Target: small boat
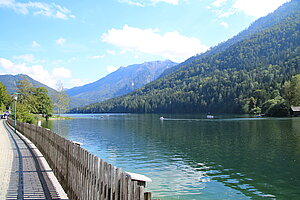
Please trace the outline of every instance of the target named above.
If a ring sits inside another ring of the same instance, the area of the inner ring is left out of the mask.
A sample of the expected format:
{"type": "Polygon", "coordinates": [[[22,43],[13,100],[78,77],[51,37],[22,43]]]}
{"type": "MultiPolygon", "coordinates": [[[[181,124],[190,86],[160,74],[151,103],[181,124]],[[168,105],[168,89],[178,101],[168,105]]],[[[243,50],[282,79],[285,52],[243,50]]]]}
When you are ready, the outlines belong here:
{"type": "Polygon", "coordinates": [[[164,121],[164,117],[161,116],[159,119],[162,121],[163,119],[164,121]]]}
{"type": "Polygon", "coordinates": [[[213,119],[215,117],[212,115],[208,114],[207,117],[207,119],[213,119]]]}

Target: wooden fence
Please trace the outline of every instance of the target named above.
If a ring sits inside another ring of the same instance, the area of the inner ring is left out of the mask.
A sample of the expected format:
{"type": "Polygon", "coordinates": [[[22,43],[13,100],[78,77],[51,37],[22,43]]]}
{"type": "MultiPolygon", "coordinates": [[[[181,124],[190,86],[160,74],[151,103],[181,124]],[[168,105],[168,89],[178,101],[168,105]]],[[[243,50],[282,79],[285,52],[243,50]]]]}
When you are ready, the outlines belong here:
{"type": "MultiPolygon", "coordinates": [[[[20,132],[33,142],[42,153],[52,169],[53,169],[54,173],[71,200],[151,200],[151,192],[144,192],[144,187],[142,183],[131,179],[129,175],[117,168],[106,162],[82,148],[78,145],[62,137],[47,129],[30,124],[17,122],[17,130],[20,132]]],[[[8,121],[13,127],[14,121],[10,119],[8,121]]]]}

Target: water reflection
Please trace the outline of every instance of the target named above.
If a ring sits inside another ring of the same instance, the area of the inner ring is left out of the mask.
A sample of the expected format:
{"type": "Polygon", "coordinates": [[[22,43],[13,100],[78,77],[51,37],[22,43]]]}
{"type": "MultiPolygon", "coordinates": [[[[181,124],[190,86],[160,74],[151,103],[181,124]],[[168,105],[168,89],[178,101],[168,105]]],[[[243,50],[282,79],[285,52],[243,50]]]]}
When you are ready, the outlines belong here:
{"type": "Polygon", "coordinates": [[[174,115],[166,116],[164,121],[159,120],[160,115],[89,115],[71,120],[52,122],[52,129],[70,139],[83,143],[83,147],[116,166],[123,168],[123,170],[140,173],[153,178],[153,183],[148,185],[148,189],[152,191],[156,197],[163,199],[232,199],[267,198],[291,199],[299,197],[300,179],[299,171],[300,141],[300,119],[271,119],[237,118],[233,116],[222,116],[214,120],[206,120],[205,116],[187,115],[174,115]]]}

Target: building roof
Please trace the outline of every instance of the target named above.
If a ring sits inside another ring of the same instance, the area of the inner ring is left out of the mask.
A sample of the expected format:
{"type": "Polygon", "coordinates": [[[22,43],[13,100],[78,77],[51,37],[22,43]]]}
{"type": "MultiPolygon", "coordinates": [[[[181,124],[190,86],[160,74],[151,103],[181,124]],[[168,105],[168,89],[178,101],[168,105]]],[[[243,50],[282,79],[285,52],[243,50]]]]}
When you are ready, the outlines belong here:
{"type": "Polygon", "coordinates": [[[292,111],[294,112],[297,111],[295,112],[300,112],[300,106],[291,106],[292,111]]]}

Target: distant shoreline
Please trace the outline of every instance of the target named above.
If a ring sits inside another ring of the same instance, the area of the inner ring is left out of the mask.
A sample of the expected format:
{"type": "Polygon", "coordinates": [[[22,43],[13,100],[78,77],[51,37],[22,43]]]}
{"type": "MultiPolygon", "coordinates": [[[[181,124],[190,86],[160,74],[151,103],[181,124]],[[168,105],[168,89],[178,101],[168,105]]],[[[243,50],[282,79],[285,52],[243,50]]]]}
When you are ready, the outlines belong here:
{"type": "Polygon", "coordinates": [[[75,118],[72,117],[65,117],[59,116],[61,117],[56,116],[55,117],[51,117],[47,119],[50,120],[70,120],[75,118]]]}

